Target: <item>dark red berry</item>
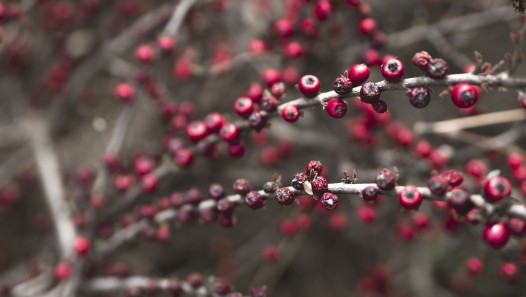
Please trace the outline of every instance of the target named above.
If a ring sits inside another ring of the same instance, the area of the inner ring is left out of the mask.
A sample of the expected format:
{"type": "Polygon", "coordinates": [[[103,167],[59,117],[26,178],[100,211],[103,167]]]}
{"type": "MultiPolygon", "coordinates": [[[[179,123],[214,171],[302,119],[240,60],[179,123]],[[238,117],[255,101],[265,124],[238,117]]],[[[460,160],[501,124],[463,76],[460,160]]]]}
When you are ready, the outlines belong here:
{"type": "Polygon", "coordinates": [[[306,172],[307,176],[311,176],[311,172],[313,171],[317,174],[315,175],[320,175],[323,169],[323,166],[321,162],[320,161],[312,160],[307,164],[305,174],[306,172]]]}
{"type": "Polygon", "coordinates": [[[304,182],[308,180],[308,175],[304,173],[300,172],[300,173],[295,174],[291,182],[293,188],[297,189],[298,190],[304,190],[304,182]]]}
{"type": "Polygon", "coordinates": [[[326,106],[326,110],[329,115],[334,118],[341,118],[345,116],[347,112],[347,106],[345,102],[341,99],[337,98],[333,98],[328,101],[328,102],[326,106]]]}
{"type": "Polygon", "coordinates": [[[444,171],[443,175],[447,180],[450,186],[455,187],[461,185],[464,180],[462,173],[456,170],[449,170],[445,172],[444,171]]]}
{"type": "Polygon", "coordinates": [[[386,102],[380,99],[377,100],[371,103],[371,105],[376,112],[380,114],[382,114],[386,112],[388,107],[386,102]]]}
{"type": "Polygon", "coordinates": [[[375,203],[378,197],[378,192],[376,188],[372,186],[368,186],[362,190],[361,195],[364,201],[368,203],[375,203]]]}
{"type": "Polygon", "coordinates": [[[457,211],[460,215],[465,215],[475,207],[475,206],[471,200],[469,194],[465,191],[461,189],[454,189],[447,193],[445,201],[446,201],[449,207],[457,211]]]}
{"type": "Polygon", "coordinates": [[[321,87],[321,83],[318,77],[308,74],[310,75],[305,75],[301,77],[298,83],[298,88],[302,94],[306,97],[314,97],[318,94],[321,87]]]}
{"type": "Polygon", "coordinates": [[[471,84],[465,83],[461,83],[452,88],[451,95],[451,100],[457,107],[462,108],[468,108],[472,106],[477,103],[479,94],[477,88],[471,84]]]}
{"type": "Polygon", "coordinates": [[[220,184],[216,183],[210,185],[208,192],[211,198],[217,200],[221,198],[225,197],[226,192],[224,186],[220,184]]]}
{"type": "Polygon", "coordinates": [[[344,94],[348,93],[352,91],[353,84],[352,84],[351,80],[346,77],[342,76],[341,76],[337,78],[336,78],[333,83],[333,90],[338,94],[344,94]]]}
{"type": "Polygon", "coordinates": [[[321,197],[320,202],[322,207],[326,210],[330,211],[336,209],[336,208],[338,204],[338,196],[334,194],[329,192],[325,192],[321,197]]]}
{"type": "Polygon", "coordinates": [[[483,185],[484,197],[490,202],[495,202],[499,201],[504,198],[509,197],[511,193],[511,185],[509,181],[505,178],[500,176],[497,176],[484,181],[483,185]]]}
{"type": "Polygon", "coordinates": [[[435,175],[430,178],[427,183],[428,187],[433,195],[441,196],[445,194],[449,186],[449,183],[447,179],[442,175],[435,175]]]}
{"type": "Polygon", "coordinates": [[[424,51],[422,51],[415,54],[412,59],[413,64],[426,72],[429,62],[432,58],[430,54],[424,51]]]}
{"type": "Polygon", "coordinates": [[[288,122],[296,122],[299,118],[301,113],[298,107],[294,105],[287,105],[282,109],[282,113],[281,113],[284,120],[288,122]]]}
{"type": "Polygon", "coordinates": [[[355,64],[349,69],[347,73],[348,77],[354,86],[357,86],[363,84],[369,78],[370,72],[368,67],[364,64],[355,64]]]}
{"type": "Polygon", "coordinates": [[[407,91],[407,95],[409,99],[409,101],[412,106],[416,108],[422,108],[426,107],[429,103],[431,98],[430,93],[430,89],[426,87],[416,87],[407,91]]]}
{"type": "Polygon", "coordinates": [[[404,75],[405,71],[405,69],[404,65],[400,60],[396,59],[393,58],[386,61],[382,64],[381,69],[382,74],[384,78],[388,81],[393,82],[397,82],[401,80],[404,75]]]}
{"type": "Polygon", "coordinates": [[[267,120],[265,116],[266,112],[255,112],[250,115],[248,119],[248,122],[251,128],[258,132],[260,131],[267,126],[267,120]]]}
{"type": "Polygon", "coordinates": [[[421,204],[423,199],[422,195],[419,190],[415,187],[410,185],[406,186],[405,186],[399,194],[399,201],[402,207],[406,208],[407,209],[418,209],[421,204]]]}
{"type": "Polygon", "coordinates": [[[276,192],[276,199],[280,205],[289,205],[293,203],[294,199],[294,195],[292,191],[287,188],[279,188],[276,192]]]}
{"type": "Polygon", "coordinates": [[[504,223],[498,222],[499,223],[494,223],[487,225],[483,231],[482,235],[484,240],[491,246],[496,249],[499,249],[506,245],[508,241],[510,236],[510,232],[508,228],[504,223]]]}
{"type": "Polygon", "coordinates": [[[251,187],[249,181],[245,179],[241,178],[235,181],[233,187],[234,192],[241,195],[246,195],[249,191],[250,193],[251,187]]]}
{"type": "Polygon", "coordinates": [[[204,276],[198,273],[192,273],[188,275],[186,280],[189,285],[194,289],[196,289],[202,286],[204,282],[204,276]]]}
{"type": "Polygon", "coordinates": [[[244,196],[244,200],[247,206],[252,209],[258,209],[264,206],[265,201],[265,197],[258,192],[256,191],[251,191],[244,196]]]}
{"type": "Polygon", "coordinates": [[[360,100],[366,103],[372,103],[380,99],[381,92],[379,87],[376,83],[372,82],[368,82],[364,84],[363,84],[360,90],[360,100]]]}
{"type": "Polygon", "coordinates": [[[266,193],[275,193],[279,186],[278,183],[271,181],[270,182],[266,182],[263,186],[263,191],[266,193]]]}
{"type": "Polygon", "coordinates": [[[219,200],[218,201],[216,207],[219,213],[227,214],[231,214],[233,211],[235,207],[235,204],[226,197],[219,200]]]}
{"type": "Polygon", "coordinates": [[[449,68],[448,63],[444,60],[440,58],[430,59],[427,65],[426,71],[428,75],[429,76],[435,79],[441,79],[445,77],[448,73],[449,68]]]}
{"type": "Polygon", "coordinates": [[[279,101],[273,96],[264,96],[261,100],[261,106],[263,110],[268,112],[272,112],[276,110],[279,103],[279,101]]]}
{"type": "Polygon", "coordinates": [[[517,218],[513,217],[515,218],[510,218],[507,223],[507,225],[510,230],[511,234],[518,237],[522,237],[526,235],[526,221],[521,218],[517,218]]]}
{"type": "Polygon", "coordinates": [[[250,87],[246,94],[246,97],[249,97],[253,102],[258,103],[260,102],[263,96],[263,87],[258,83],[252,83],[250,86],[250,87]]]}
{"type": "Polygon", "coordinates": [[[222,139],[231,144],[235,144],[239,142],[240,136],[240,132],[238,128],[235,124],[231,123],[224,123],[219,132],[219,135],[222,139]]]}
{"type": "Polygon", "coordinates": [[[316,176],[311,182],[312,190],[314,198],[318,199],[324,193],[328,191],[328,183],[326,179],[322,176],[316,176]]]}
{"type": "Polygon", "coordinates": [[[377,176],[375,181],[379,189],[386,191],[393,190],[396,185],[396,176],[392,172],[387,169],[383,169],[377,176]]]}
{"type": "Polygon", "coordinates": [[[244,145],[240,144],[231,144],[230,146],[229,144],[228,151],[229,155],[233,158],[240,158],[244,155],[245,151],[245,149],[244,145]]]}

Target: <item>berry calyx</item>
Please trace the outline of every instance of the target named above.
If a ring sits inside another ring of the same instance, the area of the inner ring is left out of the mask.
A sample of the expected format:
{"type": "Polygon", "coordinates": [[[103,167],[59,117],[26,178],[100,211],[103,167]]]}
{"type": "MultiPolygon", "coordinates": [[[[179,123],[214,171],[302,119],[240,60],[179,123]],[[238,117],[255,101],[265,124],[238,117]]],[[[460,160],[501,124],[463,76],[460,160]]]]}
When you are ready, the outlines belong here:
{"type": "Polygon", "coordinates": [[[347,112],[347,106],[345,102],[341,99],[337,98],[333,98],[328,101],[328,102],[326,106],[326,110],[329,115],[334,118],[341,118],[345,116],[347,112]]]}
{"type": "Polygon", "coordinates": [[[386,61],[382,64],[381,69],[382,74],[384,78],[388,81],[393,82],[397,82],[401,80],[405,72],[405,68],[403,63],[399,60],[394,58],[386,61]]]}
{"type": "Polygon", "coordinates": [[[294,105],[288,105],[284,107],[281,114],[282,114],[283,119],[288,122],[296,122],[299,118],[301,113],[298,107],[294,105]]]}
{"type": "Polygon", "coordinates": [[[406,186],[405,186],[399,194],[399,201],[401,205],[402,206],[407,209],[418,209],[421,204],[423,199],[422,195],[419,190],[415,187],[410,185],[406,186]]]}
{"type": "Polygon", "coordinates": [[[485,227],[482,234],[484,240],[491,246],[496,249],[499,249],[506,245],[508,241],[510,236],[510,232],[508,228],[504,223],[499,222],[497,223],[492,223],[485,227]]]}
{"type": "Polygon", "coordinates": [[[472,106],[477,103],[479,95],[478,91],[476,87],[470,84],[466,83],[460,83],[453,88],[451,92],[451,100],[457,107],[462,108],[468,108],[472,106]]]}
{"type": "Polygon", "coordinates": [[[350,80],[354,86],[357,86],[363,84],[369,78],[370,72],[369,68],[364,64],[355,64],[348,70],[347,75],[350,80]]]}
{"type": "Polygon", "coordinates": [[[298,83],[298,88],[302,94],[306,97],[314,97],[318,94],[321,87],[321,83],[318,77],[308,74],[310,75],[305,75],[301,77],[298,83]]]}

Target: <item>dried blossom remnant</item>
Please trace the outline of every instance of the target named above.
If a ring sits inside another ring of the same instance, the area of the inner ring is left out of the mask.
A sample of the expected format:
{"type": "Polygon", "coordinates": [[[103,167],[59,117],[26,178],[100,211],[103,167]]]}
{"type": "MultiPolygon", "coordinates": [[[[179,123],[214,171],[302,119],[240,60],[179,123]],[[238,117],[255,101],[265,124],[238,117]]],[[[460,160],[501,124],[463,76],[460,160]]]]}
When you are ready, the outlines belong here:
{"type": "Polygon", "coordinates": [[[515,9],[517,12],[524,13],[526,8],[525,1],[523,0],[513,0],[512,4],[515,9]]]}

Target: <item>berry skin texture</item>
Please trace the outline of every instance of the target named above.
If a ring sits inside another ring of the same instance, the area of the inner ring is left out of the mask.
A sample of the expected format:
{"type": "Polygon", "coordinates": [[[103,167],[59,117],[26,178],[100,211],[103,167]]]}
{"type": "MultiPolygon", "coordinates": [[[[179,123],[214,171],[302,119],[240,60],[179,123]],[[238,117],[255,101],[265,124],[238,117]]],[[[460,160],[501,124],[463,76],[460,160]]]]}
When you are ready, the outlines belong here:
{"type": "Polygon", "coordinates": [[[379,87],[376,83],[372,82],[367,82],[361,87],[360,92],[360,98],[362,102],[368,103],[372,103],[380,99],[381,92],[379,87]]]}
{"type": "Polygon", "coordinates": [[[254,109],[254,104],[252,100],[250,98],[246,97],[239,97],[235,102],[234,106],[236,113],[240,116],[244,118],[247,118],[253,113],[254,109]]]}
{"type": "Polygon", "coordinates": [[[431,78],[438,79],[442,79],[448,74],[449,68],[448,63],[444,60],[440,58],[435,58],[437,59],[431,59],[428,63],[426,68],[426,72],[431,78]]]}
{"type": "Polygon", "coordinates": [[[245,149],[244,145],[240,144],[233,144],[229,146],[228,151],[229,155],[233,158],[239,158],[243,157],[244,153],[245,153],[245,149]]]}
{"type": "Polygon", "coordinates": [[[307,176],[310,176],[312,171],[313,171],[317,174],[315,175],[320,175],[323,169],[323,165],[320,161],[312,160],[307,164],[305,174],[306,172],[307,176]]]}
{"type": "Polygon", "coordinates": [[[285,121],[290,122],[296,122],[299,118],[301,114],[299,109],[297,106],[293,105],[288,105],[284,107],[282,111],[282,116],[285,121]]]}
{"type": "Polygon", "coordinates": [[[364,36],[369,36],[377,30],[377,23],[374,19],[370,18],[365,18],[367,19],[363,19],[359,24],[359,32],[364,36]]]}
{"type": "Polygon", "coordinates": [[[498,222],[499,223],[494,223],[487,225],[483,231],[482,235],[484,240],[491,246],[495,249],[499,249],[505,246],[509,239],[510,235],[510,231],[504,223],[498,222]]]}
{"type": "Polygon", "coordinates": [[[484,267],[483,263],[480,259],[476,258],[469,258],[466,262],[465,264],[466,268],[470,274],[470,275],[475,277],[476,276],[480,275],[483,271],[484,267]]]}
{"type": "Polygon", "coordinates": [[[407,209],[418,209],[421,204],[423,199],[422,195],[416,187],[408,185],[409,186],[405,186],[403,190],[399,193],[399,201],[401,205],[402,206],[407,209]]]}
{"type": "Polygon", "coordinates": [[[249,208],[254,209],[258,209],[263,207],[265,202],[265,199],[263,195],[256,191],[252,191],[248,193],[247,193],[244,199],[245,203],[249,208]]]}
{"type": "Polygon", "coordinates": [[[333,89],[336,93],[341,95],[344,94],[348,93],[352,91],[353,84],[352,84],[351,80],[346,77],[342,76],[336,78],[333,83],[333,89]]]}
{"type": "Polygon", "coordinates": [[[276,192],[276,199],[280,205],[289,205],[293,203],[294,201],[294,195],[292,191],[287,188],[279,188],[276,192]]]}
{"type": "Polygon", "coordinates": [[[233,185],[233,189],[237,194],[244,195],[248,194],[251,190],[251,187],[249,181],[245,179],[241,178],[235,181],[233,185]]]}
{"type": "Polygon", "coordinates": [[[335,210],[338,204],[338,196],[332,193],[326,192],[325,192],[322,196],[320,200],[321,205],[323,209],[330,211],[335,210]]]}
{"type": "Polygon", "coordinates": [[[470,199],[470,195],[465,191],[461,189],[454,189],[446,194],[446,201],[449,207],[450,207],[462,215],[465,215],[475,207],[474,203],[470,199]]]}
{"type": "Polygon", "coordinates": [[[83,256],[87,255],[91,248],[91,245],[88,239],[82,236],[80,236],[76,238],[74,244],[74,248],[76,252],[79,256],[83,256]]]}
{"type": "Polygon", "coordinates": [[[443,175],[448,181],[448,182],[451,187],[455,187],[460,185],[463,183],[464,179],[463,174],[456,170],[449,170],[445,172],[444,171],[443,175]]]}
{"type": "Polygon", "coordinates": [[[328,102],[326,106],[326,110],[329,115],[334,118],[341,118],[345,116],[347,112],[347,106],[345,102],[341,99],[337,98],[333,98],[328,101],[328,102]]]}
{"type": "Polygon", "coordinates": [[[119,84],[115,87],[114,94],[116,98],[123,102],[130,102],[134,99],[135,95],[135,90],[133,86],[127,83],[123,83],[119,84]]]}
{"type": "Polygon", "coordinates": [[[447,190],[449,185],[448,181],[444,176],[440,175],[435,175],[430,178],[427,183],[428,187],[433,195],[441,196],[445,194],[447,190]]]}
{"type": "Polygon", "coordinates": [[[300,172],[300,173],[295,174],[291,182],[292,187],[297,190],[303,190],[304,188],[304,182],[308,180],[308,175],[304,173],[300,172]]]}
{"type": "Polygon", "coordinates": [[[396,176],[392,172],[387,169],[383,169],[377,176],[375,181],[379,189],[385,191],[393,190],[396,184],[396,176]]]}
{"type": "Polygon", "coordinates": [[[364,202],[371,203],[375,203],[378,197],[378,192],[376,188],[371,186],[368,186],[362,190],[361,195],[364,202]]]}
{"type": "Polygon", "coordinates": [[[380,114],[387,112],[388,107],[386,102],[382,100],[379,99],[371,103],[371,105],[376,112],[380,114]]]}
{"type": "Polygon", "coordinates": [[[405,72],[405,68],[403,63],[400,60],[396,59],[389,59],[382,64],[381,69],[382,74],[384,78],[388,81],[393,82],[397,82],[401,80],[402,79],[405,72]]]}
{"type": "Polygon", "coordinates": [[[311,181],[312,189],[314,196],[315,200],[321,196],[326,192],[328,191],[328,181],[322,176],[318,176],[311,181]]]}
{"type": "Polygon", "coordinates": [[[357,86],[363,84],[369,78],[370,72],[369,68],[364,64],[355,64],[348,70],[347,75],[350,80],[354,86],[357,86]]]}
{"type": "Polygon", "coordinates": [[[236,144],[239,142],[240,136],[240,132],[236,125],[232,123],[224,123],[222,127],[219,132],[219,135],[222,139],[230,144],[236,144]]]}
{"type": "Polygon", "coordinates": [[[416,87],[411,89],[406,93],[409,99],[410,104],[414,107],[417,108],[423,108],[427,106],[430,102],[431,97],[430,93],[430,89],[426,87],[416,87]]]}
{"type": "Polygon", "coordinates": [[[308,74],[310,75],[305,75],[301,77],[298,83],[298,88],[299,90],[304,96],[309,98],[314,97],[318,94],[321,87],[321,83],[318,77],[308,74]]]}
{"type": "Polygon", "coordinates": [[[451,100],[457,107],[462,108],[467,108],[471,107],[477,103],[479,95],[478,91],[476,87],[470,84],[466,83],[460,83],[453,88],[451,92],[451,100]]]}
{"type": "Polygon", "coordinates": [[[212,184],[211,184],[209,188],[208,193],[210,197],[216,200],[218,200],[224,197],[225,197],[226,192],[224,186],[220,184],[216,183],[212,184]]]}
{"type": "Polygon", "coordinates": [[[428,66],[429,62],[432,58],[430,54],[424,51],[422,51],[415,54],[412,59],[413,64],[422,70],[426,71],[428,66]]]}
{"type": "Polygon", "coordinates": [[[511,185],[509,181],[505,178],[500,176],[497,176],[484,181],[483,186],[484,197],[490,202],[496,202],[502,200],[502,199],[510,196],[511,192],[511,185]]]}
{"type": "Polygon", "coordinates": [[[500,272],[502,277],[506,280],[512,282],[517,280],[519,276],[519,270],[516,264],[512,263],[505,263],[501,268],[500,272]]]}

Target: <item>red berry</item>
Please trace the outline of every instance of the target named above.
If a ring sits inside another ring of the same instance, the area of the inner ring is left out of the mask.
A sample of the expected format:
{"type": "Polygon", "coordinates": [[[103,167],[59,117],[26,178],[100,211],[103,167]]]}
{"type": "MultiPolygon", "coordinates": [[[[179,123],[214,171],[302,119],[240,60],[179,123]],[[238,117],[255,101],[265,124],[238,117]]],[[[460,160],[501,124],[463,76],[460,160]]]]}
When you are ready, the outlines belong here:
{"type": "Polygon", "coordinates": [[[329,18],[333,11],[333,7],[330,1],[326,0],[321,0],[316,4],[314,13],[316,17],[319,21],[323,21],[329,18]]]}
{"type": "Polygon", "coordinates": [[[229,155],[234,158],[241,158],[244,154],[245,153],[245,149],[244,145],[240,144],[231,144],[228,149],[229,155]]]}
{"type": "Polygon", "coordinates": [[[362,58],[365,64],[370,67],[376,66],[381,64],[381,57],[377,50],[372,49],[368,49],[363,53],[362,58]]]}
{"type": "Polygon", "coordinates": [[[284,48],[284,56],[289,59],[300,58],[303,56],[304,52],[302,45],[298,42],[294,41],[287,43],[284,48]]]}
{"type": "Polygon", "coordinates": [[[326,106],[326,110],[329,115],[334,118],[341,118],[345,116],[347,112],[347,106],[345,102],[341,99],[337,98],[333,98],[328,101],[328,102],[326,106]]]}
{"type": "Polygon", "coordinates": [[[482,235],[484,240],[491,246],[496,249],[499,249],[506,245],[509,239],[510,235],[510,231],[506,225],[500,222],[487,225],[483,231],[482,235]]]}
{"type": "Polygon", "coordinates": [[[309,176],[306,174],[302,172],[295,174],[291,182],[292,187],[296,189],[297,190],[304,190],[304,183],[308,180],[309,176]]]}
{"type": "Polygon", "coordinates": [[[500,176],[497,176],[484,181],[483,185],[484,197],[490,202],[495,202],[507,197],[511,195],[511,185],[509,181],[505,178],[500,176]]]}
{"type": "Polygon", "coordinates": [[[376,213],[375,209],[369,206],[361,206],[358,211],[359,217],[362,222],[366,224],[368,224],[374,222],[376,218],[376,213]]]}
{"type": "Polygon", "coordinates": [[[507,162],[508,166],[513,170],[515,170],[522,166],[524,160],[523,156],[519,153],[511,153],[508,157],[507,162]]]}
{"type": "Polygon", "coordinates": [[[202,286],[204,282],[204,276],[198,273],[192,273],[188,275],[186,279],[187,283],[194,289],[196,289],[202,286]]]}
{"type": "Polygon", "coordinates": [[[448,162],[448,158],[441,149],[437,149],[432,151],[431,152],[427,158],[429,164],[435,169],[440,170],[445,167],[448,162]]]}
{"type": "Polygon", "coordinates": [[[468,108],[476,104],[478,100],[479,93],[476,87],[470,84],[466,83],[461,83],[452,88],[451,94],[451,98],[453,102],[457,107],[462,108],[468,108]]]}
{"type": "Polygon", "coordinates": [[[366,36],[370,36],[371,34],[377,30],[377,23],[374,19],[370,18],[365,18],[367,19],[363,19],[359,24],[359,31],[362,35],[366,36]]]}
{"type": "Polygon", "coordinates": [[[281,38],[286,39],[292,36],[293,32],[293,26],[292,22],[286,19],[282,19],[275,22],[274,27],[274,34],[281,38]]]}
{"type": "Polygon", "coordinates": [[[249,48],[251,53],[258,55],[263,53],[266,51],[267,47],[264,41],[257,39],[250,41],[250,45],[249,48]]]}
{"type": "Polygon", "coordinates": [[[295,221],[291,219],[286,219],[282,221],[280,225],[280,231],[284,236],[288,236],[289,237],[293,236],[297,233],[298,229],[297,225],[295,221]]]}
{"type": "Polygon", "coordinates": [[[477,258],[469,258],[466,262],[465,264],[466,268],[471,275],[474,276],[478,276],[483,271],[484,267],[484,266],[481,260],[477,258]]]}
{"type": "Polygon", "coordinates": [[[455,187],[460,185],[463,183],[464,179],[463,175],[458,171],[456,170],[449,170],[445,172],[444,171],[443,175],[448,181],[449,185],[453,187],[455,187]]]}
{"type": "Polygon", "coordinates": [[[189,149],[185,148],[178,148],[174,153],[174,160],[176,164],[182,167],[187,167],[191,165],[193,161],[193,154],[189,149]]]}
{"type": "Polygon", "coordinates": [[[290,122],[296,122],[299,118],[301,114],[299,109],[297,106],[293,105],[286,105],[282,110],[282,116],[285,121],[290,122]]]}
{"type": "Polygon", "coordinates": [[[218,132],[221,128],[223,124],[224,120],[222,115],[218,113],[214,112],[209,114],[204,118],[204,123],[206,126],[208,133],[218,132]]]}
{"type": "Polygon", "coordinates": [[[262,86],[258,83],[252,83],[250,86],[250,87],[246,94],[246,97],[249,97],[253,102],[258,103],[260,102],[263,96],[263,90],[262,86]]]}
{"type": "Polygon", "coordinates": [[[416,187],[408,185],[410,186],[405,186],[401,192],[399,194],[399,201],[402,206],[407,209],[418,209],[421,204],[423,199],[422,195],[416,187]]]}
{"type": "Polygon", "coordinates": [[[501,268],[501,273],[502,277],[508,281],[512,282],[517,280],[519,276],[519,270],[516,264],[512,263],[505,263],[501,268]]]}
{"type": "Polygon", "coordinates": [[[278,101],[274,96],[264,96],[261,101],[261,107],[264,111],[271,112],[275,111],[277,108],[279,102],[278,101]]]}
{"type": "Polygon", "coordinates": [[[416,227],[421,230],[427,230],[430,226],[429,220],[427,216],[423,213],[416,213],[413,218],[413,220],[415,224],[416,227]]]}
{"type": "Polygon", "coordinates": [[[202,121],[194,121],[189,124],[186,128],[186,133],[189,139],[194,142],[200,141],[208,135],[208,130],[206,124],[202,121]]]}
{"type": "Polygon", "coordinates": [[[122,192],[126,191],[132,186],[134,182],[134,178],[133,175],[117,175],[114,180],[114,184],[117,189],[118,190],[122,192]]]}
{"type": "Polygon", "coordinates": [[[271,263],[275,263],[278,261],[279,257],[279,251],[277,247],[273,245],[269,245],[264,248],[263,253],[265,260],[271,263]]]}
{"type": "Polygon", "coordinates": [[[144,63],[150,63],[153,61],[154,55],[154,51],[152,47],[148,45],[140,45],[136,50],[135,55],[137,60],[144,63]]]}
{"type": "Polygon", "coordinates": [[[521,218],[510,218],[507,223],[507,225],[510,230],[511,234],[518,237],[522,237],[526,235],[526,221],[521,218]]]}
{"type": "Polygon", "coordinates": [[[431,147],[430,143],[426,141],[421,141],[416,145],[415,150],[417,155],[422,158],[426,158],[430,153],[432,148],[431,147]]]}
{"type": "Polygon", "coordinates": [[[321,176],[318,176],[311,181],[312,191],[314,195],[315,198],[318,198],[328,191],[328,183],[325,177],[321,176]]]}
{"type": "Polygon", "coordinates": [[[318,37],[319,33],[319,29],[318,26],[314,20],[309,18],[307,18],[301,21],[300,27],[301,31],[305,37],[310,38],[314,38],[318,37]]]}
{"type": "Polygon", "coordinates": [[[338,204],[338,196],[332,193],[326,192],[322,195],[322,196],[320,200],[321,206],[326,210],[330,211],[335,210],[338,204]]]}
{"type": "Polygon", "coordinates": [[[441,196],[445,194],[449,186],[448,180],[442,175],[435,175],[430,178],[427,183],[428,187],[433,195],[441,196]]]}
{"type": "Polygon", "coordinates": [[[237,194],[244,195],[248,194],[250,192],[251,188],[249,181],[245,179],[241,178],[235,181],[233,185],[233,189],[237,194]]]}
{"type": "Polygon", "coordinates": [[[363,84],[369,77],[370,73],[369,69],[366,65],[362,64],[355,64],[348,70],[347,74],[353,85],[356,86],[363,84]]]}
{"type": "Polygon", "coordinates": [[[393,82],[397,82],[401,80],[405,72],[405,68],[403,63],[400,60],[396,59],[389,59],[382,64],[381,71],[384,78],[388,81],[393,82]]]}
{"type": "Polygon", "coordinates": [[[251,115],[254,110],[254,104],[252,100],[250,98],[246,97],[241,97],[236,100],[234,105],[236,113],[242,117],[247,118],[251,115]]]}
{"type": "Polygon", "coordinates": [[[69,263],[67,262],[61,262],[55,267],[54,272],[54,276],[57,281],[64,281],[68,279],[71,275],[71,267],[69,263]]]}
{"type": "Polygon", "coordinates": [[[245,197],[244,198],[245,203],[249,208],[254,209],[258,209],[264,206],[265,200],[266,202],[265,197],[258,192],[256,191],[252,191],[248,193],[247,193],[245,197]]]}
{"type": "Polygon", "coordinates": [[[252,129],[254,129],[257,133],[266,127],[267,127],[267,122],[266,113],[264,112],[256,112],[251,114],[248,118],[248,123],[252,129]]]}
{"type": "Polygon", "coordinates": [[[157,44],[163,53],[171,53],[173,50],[175,46],[175,40],[173,37],[167,36],[162,36],[157,40],[157,44]]]}
{"type": "Polygon", "coordinates": [[[314,97],[318,94],[321,87],[321,83],[317,76],[308,74],[310,75],[305,75],[301,77],[298,83],[298,88],[302,94],[306,97],[314,97]]]}
{"type": "Polygon", "coordinates": [[[135,90],[133,86],[127,83],[121,83],[116,86],[114,92],[115,97],[124,102],[129,102],[133,100],[135,95],[135,90]]]}
{"type": "Polygon", "coordinates": [[[224,123],[219,132],[219,136],[225,141],[231,144],[235,144],[239,142],[240,136],[240,132],[238,128],[235,124],[231,123],[224,123]]]}
{"type": "Polygon", "coordinates": [[[276,192],[276,199],[280,205],[289,205],[293,203],[294,199],[294,195],[292,191],[287,188],[279,188],[276,192]]]}
{"type": "Polygon", "coordinates": [[[74,244],[74,248],[77,254],[81,256],[85,256],[90,250],[90,248],[91,246],[89,241],[86,237],[80,236],[76,238],[74,244]]]}
{"type": "Polygon", "coordinates": [[[461,189],[454,189],[447,193],[445,202],[446,201],[449,207],[457,211],[460,215],[465,215],[475,207],[475,206],[471,200],[469,194],[465,191],[461,189]]]}

